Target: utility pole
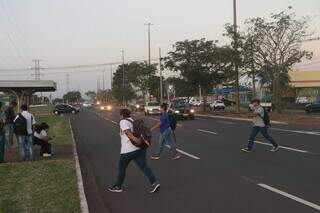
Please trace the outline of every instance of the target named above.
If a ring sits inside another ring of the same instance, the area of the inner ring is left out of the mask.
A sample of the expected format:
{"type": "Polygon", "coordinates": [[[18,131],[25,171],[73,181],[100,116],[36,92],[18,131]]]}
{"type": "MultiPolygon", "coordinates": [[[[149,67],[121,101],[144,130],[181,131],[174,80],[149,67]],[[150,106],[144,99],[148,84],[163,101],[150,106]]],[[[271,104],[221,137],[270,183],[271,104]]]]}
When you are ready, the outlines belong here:
{"type": "MultiPolygon", "coordinates": [[[[151,70],[150,72],[151,66],[150,68],[151,64],[151,37],[150,39],[151,35],[150,29],[153,24],[149,22],[149,23],[144,24],[148,27],[148,59],[149,75],[149,79],[151,76],[151,70]]],[[[148,88],[149,92],[148,90],[149,96],[149,101],[151,101],[150,88],[148,88]]]]}
{"type": "Polygon", "coordinates": [[[110,64],[110,90],[112,90],[112,85],[113,75],[112,64],[110,64]]]}
{"type": "Polygon", "coordinates": [[[238,43],[237,26],[237,13],[236,0],[233,0],[233,10],[234,28],[234,47],[235,55],[234,60],[235,72],[236,76],[235,83],[236,91],[235,89],[236,107],[236,112],[239,113],[240,113],[240,103],[239,86],[240,88],[239,81],[239,75],[238,58],[238,43]]]}
{"type": "Polygon", "coordinates": [[[68,93],[70,89],[70,77],[68,72],[66,75],[66,93],[68,93]]]}
{"type": "Polygon", "coordinates": [[[35,76],[35,80],[40,80],[40,77],[42,74],[40,70],[42,69],[40,66],[40,62],[43,61],[39,59],[36,59],[32,60],[34,63],[34,67],[31,68],[31,70],[34,70],[34,74],[31,74],[35,76]]]}
{"type": "Polygon", "coordinates": [[[159,46],[159,63],[160,79],[160,103],[163,103],[163,87],[162,72],[163,69],[162,64],[161,49],[159,46]]]}
{"type": "Polygon", "coordinates": [[[123,82],[121,83],[123,83],[122,88],[123,89],[122,96],[123,107],[125,107],[126,103],[125,105],[125,75],[124,60],[124,50],[121,50],[122,56],[122,78],[123,82]]]}
{"type": "Polygon", "coordinates": [[[201,85],[199,85],[199,98],[200,104],[202,99],[201,89],[201,85]]]}
{"type": "Polygon", "coordinates": [[[103,86],[102,87],[103,92],[105,89],[105,70],[103,70],[102,73],[102,79],[103,77],[102,82],[103,86]]]}
{"type": "Polygon", "coordinates": [[[256,94],[255,79],[255,73],[254,58],[254,47],[252,37],[251,39],[251,66],[252,82],[252,92],[253,98],[256,98],[256,94]]]}

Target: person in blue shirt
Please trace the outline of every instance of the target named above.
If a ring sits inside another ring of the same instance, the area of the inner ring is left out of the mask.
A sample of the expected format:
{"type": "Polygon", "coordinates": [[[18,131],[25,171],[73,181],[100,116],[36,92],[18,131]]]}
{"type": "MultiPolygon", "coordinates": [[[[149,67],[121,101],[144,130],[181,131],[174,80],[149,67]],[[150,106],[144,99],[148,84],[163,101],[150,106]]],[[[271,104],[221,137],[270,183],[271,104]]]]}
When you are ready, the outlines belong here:
{"type": "Polygon", "coordinates": [[[176,160],[180,158],[181,158],[176,149],[176,145],[173,137],[173,133],[171,128],[170,126],[170,122],[169,115],[167,111],[167,105],[168,104],[164,103],[160,106],[160,109],[161,113],[160,122],[150,129],[153,131],[158,128],[160,127],[160,136],[158,148],[156,153],[150,157],[153,160],[159,160],[165,144],[167,144],[170,146],[172,153],[172,160],[176,160]]]}

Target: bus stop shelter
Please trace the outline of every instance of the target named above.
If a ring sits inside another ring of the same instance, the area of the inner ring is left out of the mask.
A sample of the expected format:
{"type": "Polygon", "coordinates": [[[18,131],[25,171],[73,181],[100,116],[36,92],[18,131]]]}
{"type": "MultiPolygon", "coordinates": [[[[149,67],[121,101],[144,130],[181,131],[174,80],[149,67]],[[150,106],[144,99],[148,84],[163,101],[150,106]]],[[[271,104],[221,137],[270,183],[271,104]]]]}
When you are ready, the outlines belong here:
{"type": "Polygon", "coordinates": [[[57,87],[55,82],[50,80],[0,80],[0,91],[12,94],[16,97],[18,105],[19,106],[23,103],[29,104],[29,99],[31,95],[37,92],[52,92],[56,91],[57,87]]]}

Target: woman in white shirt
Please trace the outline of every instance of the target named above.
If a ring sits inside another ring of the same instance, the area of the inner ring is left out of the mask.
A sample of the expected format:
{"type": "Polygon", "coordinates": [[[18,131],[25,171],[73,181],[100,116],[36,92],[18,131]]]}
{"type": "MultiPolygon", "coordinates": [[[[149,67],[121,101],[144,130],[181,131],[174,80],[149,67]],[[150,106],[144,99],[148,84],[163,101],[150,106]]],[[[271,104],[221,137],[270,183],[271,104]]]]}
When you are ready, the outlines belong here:
{"type": "Polygon", "coordinates": [[[37,145],[41,146],[40,153],[43,157],[49,157],[52,155],[51,146],[52,146],[50,142],[49,144],[49,140],[52,140],[52,138],[48,136],[49,126],[49,125],[45,123],[41,123],[38,127],[35,128],[34,137],[34,144],[37,145]]]}

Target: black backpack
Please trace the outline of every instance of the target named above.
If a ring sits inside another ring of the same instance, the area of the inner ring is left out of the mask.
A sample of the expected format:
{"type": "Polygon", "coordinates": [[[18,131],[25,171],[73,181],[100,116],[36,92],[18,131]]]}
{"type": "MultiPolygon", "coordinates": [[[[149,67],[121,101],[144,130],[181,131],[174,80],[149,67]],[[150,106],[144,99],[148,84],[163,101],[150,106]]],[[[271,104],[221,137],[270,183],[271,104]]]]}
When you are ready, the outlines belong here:
{"type": "Polygon", "coordinates": [[[262,118],[265,125],[267,126],[271,126],[271,124],[269,114],[267,109],[263,108],[264,110],[264,114],[263,118],[262,118]]]}
{"type": "Polygon", "coordinates": [[[20,113],[19,113],[17,118],[15,119],[14,124],[14,133],[17,135],[28,135],[27,126],[27,121],[25,117],[20,113]]]}
{"type": "Polygon", "coordinates": [[[172,113],[169,113],[169,120],[170,126],[173,131],[176,129],[177,123],[176,115],[172,113]]]}
{"type": "Polygon", "coordinates": [[[133,124],[133,135],[138,138],[140,138],[140,142],[138,143],[130,139],[131,143],[137,147],[142,148],[140,149],[145,149],[149,147],[150,147],[151,143],[152,135],[150,129],[144,125],[144,123],[142,119],[135,120],[133,121],[129,119],[125,119],[133,124]]]}

